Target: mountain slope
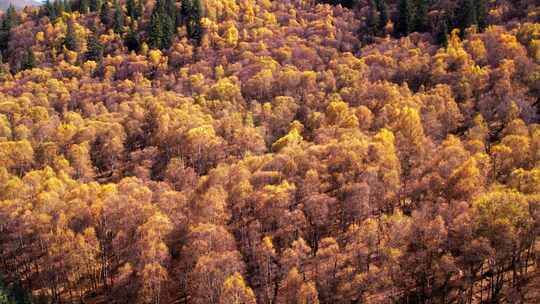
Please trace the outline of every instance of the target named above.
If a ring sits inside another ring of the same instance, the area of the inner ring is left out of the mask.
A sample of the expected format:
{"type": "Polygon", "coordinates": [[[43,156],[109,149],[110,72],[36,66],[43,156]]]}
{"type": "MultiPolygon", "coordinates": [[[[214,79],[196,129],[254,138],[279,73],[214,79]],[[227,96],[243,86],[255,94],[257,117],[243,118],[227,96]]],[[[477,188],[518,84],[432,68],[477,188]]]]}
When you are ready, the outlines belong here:
{"type": "Polygon", "coordinates": [[[478,0],[438,1],[355,1],[359,7],[319,4],[312,0],[110,0],[101,6],[95,1],[75,1],[68,6],[57,5],[5,15],[3,22],[8,30],[0,31],[0,218],[0,274],[8,292],[17,284],[51,303],[171,304],[412,303],[540,303],[540,130],[538,110],[540,91],[540,6],[531,1],[490,1],[486,10],[478,0]],[[458,1],[475,7],[473,14],[452,5],[458,1]]]}
{"type": "Polygon", "coordinates": [[[41,2],[32,0],[0,0],[0,10],[5,10],[9,7],[10,3],[14,5],[16,9],[21,9],[27,6],[37,6],[41,5],[41,2]]]}

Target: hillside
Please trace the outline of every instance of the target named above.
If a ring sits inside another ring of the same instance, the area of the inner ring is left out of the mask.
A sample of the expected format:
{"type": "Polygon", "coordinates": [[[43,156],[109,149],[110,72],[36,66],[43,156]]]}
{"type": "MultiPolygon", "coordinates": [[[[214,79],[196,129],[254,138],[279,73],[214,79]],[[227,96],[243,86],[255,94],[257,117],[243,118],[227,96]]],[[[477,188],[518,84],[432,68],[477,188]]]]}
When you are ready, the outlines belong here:
{"type": "Polygon", "coordinates": [[[187,303],[283,304],[304,303],[540,303],[540,5],[537,1],[429,0],[368,1],[260,0],[188,0],[56,1],[18,11],[8,10],[0,19],[0,303],[187,303]]]}
{"type": "Polygon", "coordinates": [[[31,7],[34,6],[40,6],[42,2],[31,0],[0,0],[0,10],[6,10],[9,6],[10,4],[14,5],[16,9],[21,9],[27,6],[31,7]]]}

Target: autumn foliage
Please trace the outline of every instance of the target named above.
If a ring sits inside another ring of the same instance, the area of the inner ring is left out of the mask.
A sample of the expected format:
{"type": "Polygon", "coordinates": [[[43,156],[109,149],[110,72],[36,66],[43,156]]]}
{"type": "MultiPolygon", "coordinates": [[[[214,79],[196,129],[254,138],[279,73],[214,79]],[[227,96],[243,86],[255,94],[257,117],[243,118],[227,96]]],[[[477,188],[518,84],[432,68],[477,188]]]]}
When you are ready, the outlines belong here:
{"type": "Polygon", "coordinates": [[[429,1],[422,27],[396,35],[393,27],[399,20],[400,1],[351,1],[345,6],[307,0],[101,1],[51,2],[42,7],[4,14],[1,33],[0,102],[0,303],[8,303],[10,290],[22,289],[38,303],[265,303],[538,303],[540,299],[540,152],[540,5],[535,1],[490,1],[486,15],[460,29],[456,22],[444,21],[445,31],[440,32],[440,19],[455,11],[455,1],[429,1]],[[377,30],[366,30],[371,23],[377,30]]]}

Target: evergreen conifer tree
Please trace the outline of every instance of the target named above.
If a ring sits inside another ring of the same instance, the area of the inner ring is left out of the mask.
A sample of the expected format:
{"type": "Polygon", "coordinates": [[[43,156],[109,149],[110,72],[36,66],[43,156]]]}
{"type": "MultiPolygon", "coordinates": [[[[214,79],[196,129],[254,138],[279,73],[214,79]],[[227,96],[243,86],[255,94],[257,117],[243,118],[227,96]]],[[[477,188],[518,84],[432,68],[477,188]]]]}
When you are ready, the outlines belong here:
{"type": "Polygon", "coordinates": [[[61,16],[64,12],[64,1],[62,0],[55,0],[54,3],[54,7],[56,12],[58,16],[61,16]]]}
{"type": "Polygon", "coordinates": [[[9,294],[8,290],[6,289],[0,277],[0,304],[12,304],[12,302],[9,298],[8,294],[9,294]]]}
{"type": "Polygon", "coordinates": [[[102,60],[103,54],[103,46],[101,43],[97,34],[97,30],[94,28],[91,34],[88,36],[87,41],[87,51],[85,54],[85,59],[87,60],[91,60],[96,62],[100,62],[102,60]]]}
{"type": "Polygon", "coordinates": [[[414,25],[414,31],[423,32],[427,30],[428,24],[427,18],[428,10],[428,5],[427,0],[416,0],[415,3],[414,25]]]}
{"type": "Polygon", "coordinates": [[[457,27],[464,33],[466,29],[472,25],[477,24],[476,4],[474,0],[462,0],[459,6],[458,5],[456,16],[458,20],[457,27]]]}
{"type": "Polygon", "coordinates": [[[163,33],[163,27],[161,15],[159,11],[158,1],[152,13],[150,22],[149,35],[149,45],[151,48],[160,49],[162,41],[163,33]]]}
{"type": "Polygon", "coordinates": [[[140,44],[139,37],[135,28],[131,27],[125,39],[125,44],[129,51],[133,51],[138,52],[140,48],[140,44]]]}
{"type": "Polygon", "coordinates": [[[182,7],[183,14],[187,16],[191,11],[192,7],[192,3],[191,0],[181,0],[181,9],[182,7]]]}
{"type": "Polygon", "coordinates": [[[17,26],[19,23],[19,18],[16,11],[15,7],[12,5],[10,5],[7,10],[4,16],[4,18],[2,24],[2,28],[7,28],[11,29],[13,27],[17,26]]]}
{"type": "Polygon", "coordinates": [[[192,5],[191,0],[182,0],[181,3],[181,24],[187,25],[187,22],[191,13],[192,9],[192,5]]]}
{"type": "Polygon", "coordinates": [[[377,9],[379,12],[379,31],[380,33],[384,32],[386,26],[389,20],[388,9],[388,7],[385,0],[377,0],[376,3],[377,9]]]}
{"type": "Polygon", "coordinates": [[[19,283],[15,283],[11,289],[10,292],[12,298],[12,302],[15,304],[33,304],[33,300],[31,294],[19,283]]]}
{"type": "Polygon", "coordinates": [[[395,23],[395,35],[398,37],[406,36],[412,32],[414,27],[414,8],[412,4],[411,0],[400,0],[398,8],[398,17],[395,23]]]}
{"type": "Polygon", "coordinates": [[[448,44],[448,28],[447,19],[444,17],[440,17],[437,26],[437,34],[436,38],[438,44],[446,47],[448,44]]]}
{"type": "Polygon", "coordinates": [[[202,26],[201,22],[202,12],[202,8],[200,0],[194,0],[191,4],[191,9],[189,13],[187,25],[187,30],[189,38],[199,44],[202,37],[202,26]]]}
{"type": "Polygon", "coordinates": [[[105,0],[102,5],[101,8],[100,16],[100,20],[105,27],[110,27],[111,22],[110,17],[110,6],[107,0],[105,0]]]}
{"type": "Polygon", "coordinates": [[[79,48],[77,44],[77,40],[73,22],[73,20],[69,20],[67,24],[67,28],[66,35],[64,39],[64,44],[68,50],[74,51],[78,51],[79,48]]]}
{"type": "Polygon", "coordinates": [[[487,27],[487,17],[488,13],[487,9],[488,9],[486,0],[476,0],[476,11],[477,17],[478,27],[483,30],[487,27]]]}
{"type": "Polygon", "coordinates": [[[136,8],[136,12],[137,18],[140,17],[144,16],[144,8],[145,8],[144,4],[144,0],[139,0],[137,3],[136,8]]]}
{"type": "Polygon", "coordinates": [[[162,39],[161,48],[164,49],[169,48],[172,42],[172,38],[174,34],[175,30],[175,23],[173,19],[167,14],[164,14],[163,19],[163,35],[162,39]]]}
{"type": "Polygon", "coordinates": [[[69,0],[64,0],[64,8],[65,12],[70,13],[72,12],[71,3],[71,1],[69,0]]]}
{"type": "Polygon", "coordinates": [[[51,3],[50,0],[46,0],[45,4],[44,5],[44,14],[49,17],[49,19],[52,23],[55,19],[56,21],[57,14],[55,8],[54,3],[51,3]]]}
{"type": "Polygon", "coordinates": [[[11,304],[11,302],[8,297],[7,293],[4,289],[0,289],[0,304],[11,304]]]}
{"type": "Polygon", "coordinates": [[[114,32],[119,34],[123,33],[124,27],[124,14],[122,8],[119,3],[118,0],[115,1],[115,6],[114,19],[113,28],[114,32]]]}
{"type": "Polygon", "coordinates": [[[380,18],[379,14],[375,0],[370,0],[369,6],[368,10],[369,9],[366,21],[366,25],[369,35],[374,36],[378,35],[380,23],[380,18]]]}
{"type": "Polygon", "coordinates": [[[89,9],[89,7],[88,0],[80,0],[79,7],[79,11],[81,14],[85,14],[88,13],[89,9]]]}
{"type": "Polygon", "coordinates": [[[135,2],[135,0],[127,0],[126,3],[126,10],[127,16],[132,17],[130,18],[134,19],[138,18],[137,5],[135,2]]]}
{"type": "Polygon", "coordinates": [[[149,42],[151,48],[161,49],[165,49],[170,47],[175,30],[175,21],[170,15],[167,11],[166,7],[167,3],[162,1],[163,0],[158,0],[153,10],[150,22],[149,35],[149,42]]]}
{"type": "Polygon", "coordinates": [[[99,10],[101,6],[101,1],[99,0],[90,0],[90,4],[89,7],[90,11],[95,12],[99,11],[99,10]]]}
{"type": "MultiPolygon", "coordinates": [[[[0,76],[3,75],[7,74],[9,71],[9,64],[5,63],[4,64],[3,58],[0,52],[0,76]]],[[[2,303],[0,300],[0,304],[2,303]]]]}
{"type": "Polygon", "coordinates": [[[165,10],[167,14],[172,17],[175,17],[176,13],[176,1],[174,0],[165,0],[165,10]]]}
{"type": "Polygon", "coordinates": [[[21,65],[22,70],[32,69],[36,67],[36,60],[34,52],[31,50],[29,50],[26,55],[22,63],[22,67],[21,65]]]}
{"type": "Polygon", "coordinates": [[[175,19],[174,17],[174,19],[175,27],[179,27],[183,25],[183,23],[182,8],[180,7],[176,9],[175,19]]]}
{"type": "Polygon", "coordinates": [[[3,17],[0,27],[0,50],[4,55],[7,50],[10,37],[10,32],[12,28],[18,25],[19,21],[14,5],[10,5],[7,10],[3,17]]]}

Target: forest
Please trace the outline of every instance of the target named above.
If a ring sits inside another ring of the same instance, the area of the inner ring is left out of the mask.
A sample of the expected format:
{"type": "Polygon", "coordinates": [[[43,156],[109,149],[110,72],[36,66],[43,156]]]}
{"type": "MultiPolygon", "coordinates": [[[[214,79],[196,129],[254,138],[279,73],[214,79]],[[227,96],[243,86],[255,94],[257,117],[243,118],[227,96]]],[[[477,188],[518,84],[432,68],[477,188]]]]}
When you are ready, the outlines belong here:
{"type": "Polygon", "coordinates": [[[335,304],[451,304],[540,303],[540,0],[46,0],[40,6],[17,9],[12,5],[0,15],[0,304],[335,304]]]}

